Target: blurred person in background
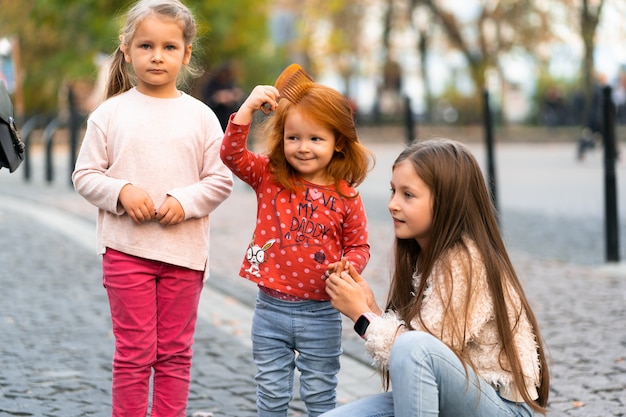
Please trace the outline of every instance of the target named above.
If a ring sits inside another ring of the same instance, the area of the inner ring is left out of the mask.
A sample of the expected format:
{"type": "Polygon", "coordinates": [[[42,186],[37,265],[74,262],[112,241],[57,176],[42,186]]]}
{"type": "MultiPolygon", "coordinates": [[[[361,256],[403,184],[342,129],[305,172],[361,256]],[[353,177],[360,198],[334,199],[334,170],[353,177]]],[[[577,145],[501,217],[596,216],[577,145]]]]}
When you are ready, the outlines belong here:
{"type": "Polygon", "coordinates": [[[233,68],[231,63],[225,63],[217,69],[217,72],[207,81],[202,90],[202,99],[214,112],[217,116],[223,129],[225,131],[229,118],[232,113],[236,112],[240,105],[244,96],[243,90],[237,85],[233,68]]]}

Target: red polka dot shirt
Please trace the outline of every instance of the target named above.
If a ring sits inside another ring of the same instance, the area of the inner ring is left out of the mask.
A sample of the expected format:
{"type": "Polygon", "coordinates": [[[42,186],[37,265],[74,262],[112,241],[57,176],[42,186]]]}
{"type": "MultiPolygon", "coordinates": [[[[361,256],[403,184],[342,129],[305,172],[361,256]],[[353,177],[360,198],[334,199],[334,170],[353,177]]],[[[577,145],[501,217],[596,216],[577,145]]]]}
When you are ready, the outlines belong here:
{"type": "MultiPolygon", "coordinates": [[[[297,192],[287,190],[274,180],[269,168],[269,157],[249,151],[245,146],[250,126],[244,126],[228,123],[221,149],[221,158],[234,174],[253,188],[257,198],[257,218],[255,230],[247,249],[240,271],[240,275],[271,291],[281,293],[294,298],[325,301],[329,299],[325,291],[325,275],[328,265],[346,257],[360,273],[365,267],[370,257],[366,213],[360,196],[353,198],[346,198],[340,195],[333,186],[325,186],[304,182],[305,188],[297,192]]],[[[344,195],[355,195],[357,191],[344,182],[342,190],[344,195]]]]}

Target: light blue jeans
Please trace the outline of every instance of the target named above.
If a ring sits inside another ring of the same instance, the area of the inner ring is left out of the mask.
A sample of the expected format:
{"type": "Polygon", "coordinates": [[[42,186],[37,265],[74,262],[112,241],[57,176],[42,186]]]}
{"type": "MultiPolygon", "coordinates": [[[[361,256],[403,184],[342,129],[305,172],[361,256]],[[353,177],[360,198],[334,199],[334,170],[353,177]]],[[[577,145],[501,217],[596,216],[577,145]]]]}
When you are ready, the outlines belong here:
{"type": "Polygon", "coordinates": [[[286,417],[293,393],[294,373],[295,366],[300,372],[300,395],[307,408],[309,417],[315,417],[336,407],[336,395],[337,377],[340,367],[342,323],[340,313],[332,307],[331,302],[315,301],[300,301],[295,302],[280,300],[259,291],[252,323],[253,357],[257,367],[257,405],[259,417],[286,417]]]}
{"type": "Polygon", "coordinates": [[[511,402],[500,397],[493,387],[478,377],[469,369],[469,381],[461,362],[453,352],[442,342],[428,333],[416,331],[409,331],[399,336],[393,345],[389,362],[392,391],[361,399],[326,413],[321,417],[405,417],[438,416],[444,417],[473,416],[489,417],[493,416],[528,417],[534,415],[528,404],[511,402]]]}

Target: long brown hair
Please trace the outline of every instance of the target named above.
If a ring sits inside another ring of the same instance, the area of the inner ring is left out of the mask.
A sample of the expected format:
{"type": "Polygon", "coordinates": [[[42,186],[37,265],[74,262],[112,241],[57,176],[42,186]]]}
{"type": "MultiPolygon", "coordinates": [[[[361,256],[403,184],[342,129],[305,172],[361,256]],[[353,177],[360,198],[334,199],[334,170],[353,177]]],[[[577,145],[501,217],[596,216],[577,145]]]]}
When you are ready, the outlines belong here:
{"type": "MultiPolygon", "coordinates": [[[[391,284],[387,308],[396,311],[409,327],[412,319],[420,316],[421,306],[427,278],[431,273],[436,262],[449,269],[445,255],[454,247],[469,258],[469,250],[462,238],[467,237],[475,243],[483,261],[489,288],[493,299],[496,324],[504,355],[508,361],[514,381],[526,403],[539,412],[545,413],[548,399],[550,377],[543,345],[536,318],[529,304],[507,252],[497,224],[494,207],[488,193],[484,177],[477,162],[469,150],[460,143],[445,139],[433,139],[421,142],[417,142],[406,148],[395,161],[393,167],[404,161],[409,161],[417,174],[431,190],[433,197],[433,211],[430,235],[434,237],[425,248],[420,247],[415,239],[395,239],[395,268],[391,284]],[[513,338],[513,325],[509,320],[506,294],[511,290],[518,294],[522,308],[521,314],[525,312],[536,336],[540,366],[539,399],[533,400],[527,391],[521,364],[513,338]],[[416,271],[422,278],[417,289],[413,289],[413,275],[416,271]]],[[[472,364],[464,350],[450,346],[464,364],[472,364]]],[[[464,332],[451,326],[456,332],[451,336],[457,340],[464,342],[464,332]]],[[[455,321],[450,308],[446,308],[443,320],[455,321]]],[[[467,301],[472,294],[466,294],[467,301]]]]}
{"type": "Polygon", "coordinates": [[[286,119],[289,112],[296,108],[304,113],[313,121],[329,129],[334,133],[336,150],[329,164],[326,168],[327,174],[333,179],[335,188],[342,195],[340,183],[344,179],[350,186],[355,187],[362,183],[374,162],[374,155],[359,142],[351,106],[347,99],[337,91],[329,87],[319,84],[312,84],[303,94],[297,105],[286,99],[281,99],[274,113],[267,121],[263,129],[267,142],[271,169],[276,181],[286,188],[293,191],[300,188],[297,173],[287,161],[284,151],[284,128],[286,119]]]}
{"type": "MultiPolygon", "coordinates": [[[[126,22],[120,34],[120,40],[128,47],[131,43],[138,25],[147,17],[155,15],[163,18],[172,20],[179,23],[183,31],[183,38],[186,46],[192,44],[196,35],[196,25],[195,20],[190,10],[178,0],[140,0],[126,13],[126,22]]],[[[112,61],[107,82],[105,98],[109,98],[133,88],[135,79],[134,75],[125,60],[124,54],[119,45],[112,57],[112,61]]],[[[191,65],[185,65],[181,72],[183,80],[185,76],[196,76],[200,73],[191,65]]]]}

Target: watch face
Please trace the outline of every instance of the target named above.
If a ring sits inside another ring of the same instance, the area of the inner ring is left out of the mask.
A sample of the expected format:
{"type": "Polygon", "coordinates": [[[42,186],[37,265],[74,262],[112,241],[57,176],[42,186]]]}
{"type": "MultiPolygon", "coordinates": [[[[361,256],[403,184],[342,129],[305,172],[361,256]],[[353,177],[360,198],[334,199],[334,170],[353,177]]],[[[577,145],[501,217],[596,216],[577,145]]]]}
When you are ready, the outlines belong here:
{"type": "Polygon", "coordinates": [[[354,331],[362,337],[363,337],[370,323],[366,316],[362,314],[356,322],[354,326],[354,331]]]}

